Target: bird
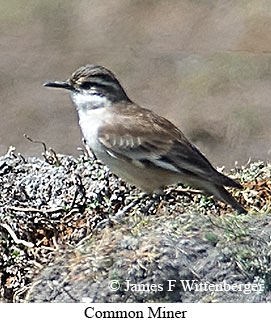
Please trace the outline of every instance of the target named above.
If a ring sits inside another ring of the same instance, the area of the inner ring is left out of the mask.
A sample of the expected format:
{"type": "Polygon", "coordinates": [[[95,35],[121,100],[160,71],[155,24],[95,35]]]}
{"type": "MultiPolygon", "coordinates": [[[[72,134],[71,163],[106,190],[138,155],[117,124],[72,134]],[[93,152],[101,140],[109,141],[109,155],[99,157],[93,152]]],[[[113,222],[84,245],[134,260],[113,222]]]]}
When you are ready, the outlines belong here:
{"type": "Polygon", "coordinates": [[[45,87],[59,88],[68,90],[72,101],[78,114],[79,123],[85,142],[99,160],[103,162],[115,174],[127,182],[136,186],[148,194],[161,194],[166,186],[181,183],[200,190],[205,194],[232,206],[239,214],[247,212],[244,208],[224,187],[230,187],[242,189],[242,185],[237,181],[217,171],[196,146],[189,141],[183,133],[173,123],[149,109],[143,108],[131,100],[114,74],[108,69],[99,65],[88,64],[80,67],[65,81],[51,81],[44,83],[45,87]]]}

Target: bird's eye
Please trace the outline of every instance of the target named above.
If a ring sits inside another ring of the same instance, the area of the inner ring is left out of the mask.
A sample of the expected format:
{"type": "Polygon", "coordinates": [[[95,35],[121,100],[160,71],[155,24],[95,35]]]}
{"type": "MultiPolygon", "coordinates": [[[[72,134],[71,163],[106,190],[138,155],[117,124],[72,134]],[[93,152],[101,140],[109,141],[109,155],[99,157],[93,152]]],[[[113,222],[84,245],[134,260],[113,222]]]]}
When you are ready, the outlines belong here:
{"type": "Polygon", "coordinates": [[[90,82],[83,82],[80,87],[83,89],[87,90],[90,89],[93,84],[90,82]]]}

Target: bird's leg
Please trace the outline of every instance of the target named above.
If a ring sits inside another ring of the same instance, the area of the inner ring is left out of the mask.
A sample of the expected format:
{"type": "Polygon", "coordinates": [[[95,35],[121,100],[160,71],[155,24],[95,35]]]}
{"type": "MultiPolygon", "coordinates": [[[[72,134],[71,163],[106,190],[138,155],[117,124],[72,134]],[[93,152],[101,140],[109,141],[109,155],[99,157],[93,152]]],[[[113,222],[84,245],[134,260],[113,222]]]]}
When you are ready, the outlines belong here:
{"type": "Polygon", "coordinates": [[[155,202],[161,198],[162,194],[154,193],[152,196],[151,200],[150,201],[144,209],[144,214],[147,214],[150,209],[154,204],[155,202]]]}
{"type": "Polygon", "coordinates": [[[118,211],[115,215],[111,215],[107,218],[103,220],[99,223],[98,224],[96,228],[104,228],[106,225],[116,223],[114,224],[121,223],[122,219],[122,218],[126,212],[128,212],[134,207],[141,201],[149,195],[146,193],[142,193],[139,197],[135,199],[130,203],[126,206],[118,211]]]}
{"type": "Polygon", "coordinates": [[[140,202],[148,196],[148,194],[146,193],[142,193],[139,197],[135,199],[130,203],[126,206],[120,210],[114,215],[109,218],[114,222],[119,222],[124,214],[129,211],[140,202]]]}
{"type": "MultiPolygon", "coordinates": [[[[104,228],[104,226],[110,224],[118,224],[122,222],[122,220],[123,216],[133,208],[144,199],[149,196],[147,193],[142,193],[139,197],[135,199],[130,203],[115,214],[110,216],[99,223],[96,228],[104,228]]],[[[161,194],[159,194],[155,193],[154,195],[153,193],[151,200],[143,210],[143,214],[147,214],[150,209],[159,198],[160,200],[161,194]]]]}
{"type": "MultiPolygon", "coordinates": [[[[150,196],[146,193],[142,193],[139,197],[134,200],[129,204],[122,209],[117,212],[116,214],[111,217],[111,220],[118,222],[121,221],[122,215],[123,217],[125,213],[128,212],[143,200],[147,197],[150,196]]],[[[143,214],[147,214],[150,209],[154,204],[161,196],[161,194],[159,194],[155,193],[154,195],[153,193],[151,200],[143,210],[143,214]]]]}

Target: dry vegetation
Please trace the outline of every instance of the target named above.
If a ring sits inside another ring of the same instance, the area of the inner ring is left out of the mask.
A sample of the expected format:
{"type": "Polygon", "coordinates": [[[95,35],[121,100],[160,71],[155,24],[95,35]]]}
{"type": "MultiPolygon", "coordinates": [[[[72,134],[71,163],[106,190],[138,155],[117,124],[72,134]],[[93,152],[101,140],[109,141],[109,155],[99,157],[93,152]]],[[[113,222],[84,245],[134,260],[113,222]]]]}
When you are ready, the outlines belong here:
{"type": "Polygon", "coordinates": [[[121,281],[128,279],[139,282],[144,281],[166,280],[170,277],[183,277],[219,280],[223,279],[244,282],[264,281],[265,293],[253,298],[245,298],[249,301],[266,301],[270,287],[270,224],[271,167],[269,163],[257,162],[233,169],[230,175],[241,181],[245,190],[231,192],[249,211],[249,215],[237,215],[228,207],[194,191],[183,187],[171,187],[166,190],[164,196],[158,200],[146,211],[146,207],[149,203],[149,198],[142,201],[125,214],[120,223],[111,222],[109,219],[138,196],[139,191],[119,180],[98,162],[84,154],[77,158],[55,154],[52,150],[46,150],[43,160],[36,158],[25,158],[11,148],[7,154],[0,158],[0,234],[1,247],[0,274],[1,284],[0,288],[2,301],[22,302],[28,293],[27,300],[38,301],[81,301],[87,294],[94,301],[146,301],[157,300],[180,301],[247,301],[240,295],[200,295],[185,295],[178,289],[175,293],[132,295],[121,292],[113,294],[108,291],[108,280],[117,277],[121,281]],[[68,284],[69,294],[65,291],[68,284]]]}

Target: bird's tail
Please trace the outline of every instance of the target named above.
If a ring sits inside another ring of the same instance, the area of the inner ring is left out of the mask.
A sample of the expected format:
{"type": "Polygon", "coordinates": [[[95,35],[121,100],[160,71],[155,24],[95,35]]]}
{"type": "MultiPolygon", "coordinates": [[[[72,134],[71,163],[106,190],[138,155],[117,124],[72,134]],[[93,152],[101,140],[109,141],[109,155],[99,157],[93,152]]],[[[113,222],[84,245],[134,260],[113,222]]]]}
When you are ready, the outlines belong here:
{"type": "Polygon", "coordinates": [[[235,200],[231,195],[223,186],[213,185],[212,189],[211,190],[209,185],[208,192],[206,192],[212,195],[219,200],[225,203],[229,204],[240,214],[244,213],[245,215],[247,212],[240,203],[235,200]]]}
{"type": "Polygon", "coordinates": [[[216,183],[219,183],[220,185],[237,188],[240,189],[244,188],[243,187],[239,182],[221,173],[217,172],[216,177],[216,183]]]}
{"type": "Polygon", "coordinates": [[[239,214],[243,213],[246,214],[247,212],[240,203],[235,200],[231,195],[224,187],[224,185],[230,186],[238,188],[242,188],[242,185],[235,181],[230,178],[227,177],[222,174],[218,173],[220,176],[220,180],[219,184],[215,184],[214,182],[206,180],[201,179],[197,176],[187,176],[184,180],[188,185],[199,189],[206,193],[206,194],[211,195],[215,198],[227,204],[230,204],[239,214]],[[223,183],[221,183],[221,179],[223,179],[223,183]]]}

